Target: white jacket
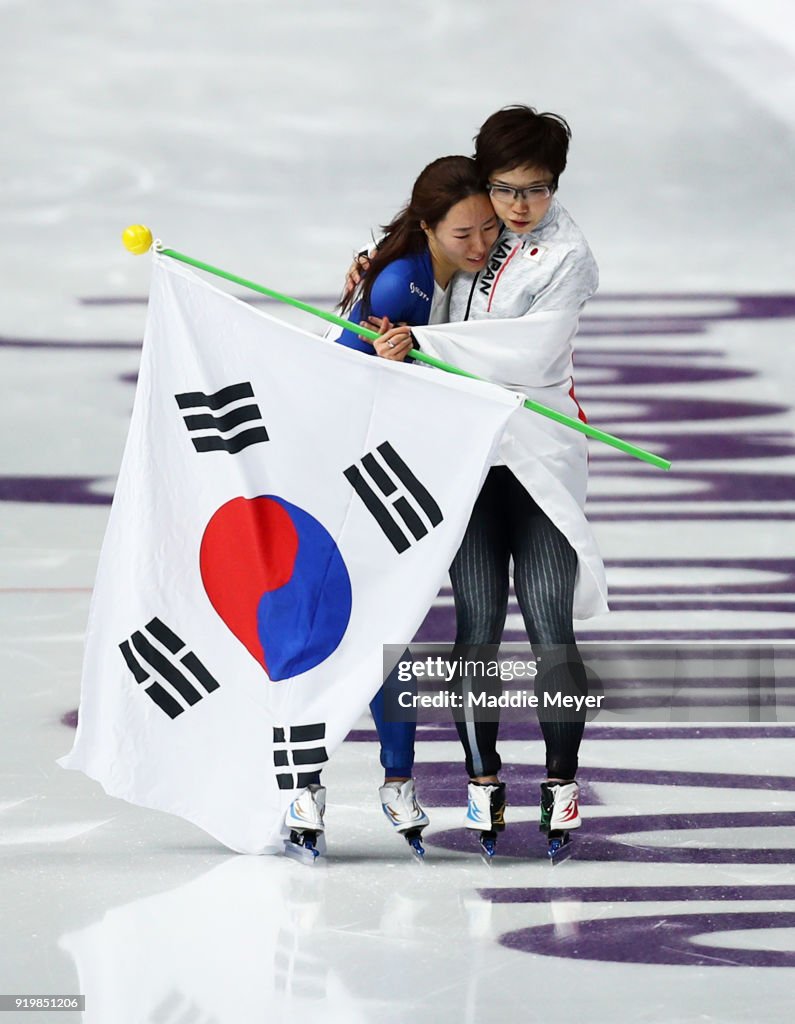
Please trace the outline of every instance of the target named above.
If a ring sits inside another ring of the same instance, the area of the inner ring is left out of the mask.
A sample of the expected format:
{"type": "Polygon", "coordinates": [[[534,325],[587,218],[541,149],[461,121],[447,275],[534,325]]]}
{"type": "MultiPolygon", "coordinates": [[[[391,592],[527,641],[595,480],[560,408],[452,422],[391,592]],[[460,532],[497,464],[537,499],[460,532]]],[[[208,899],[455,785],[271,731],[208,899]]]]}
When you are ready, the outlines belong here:
{"type": "MultiPolygon", "coordinates": [[[[478,275],[458,274],[453,280],[450,313],[451,323],[412,329],[422,351],[578,419],[580,409],[573,396],[572,341],[577,331],[579,311],[598,286],[598,269],[583,235],[563,207],[554,199],[546,216],[533,233],[521,237],[505,230],[494,245],[487,266],[478,275]]],[[[576,619],[586,619],[608,611],[604,567],[591,526],[584,515],[587,481],[587,440],[582,434],[521,407],[511,418],[500,448],[500,461],[504,461],[573,546],[579,557],[574,613],[576,619]]]]}

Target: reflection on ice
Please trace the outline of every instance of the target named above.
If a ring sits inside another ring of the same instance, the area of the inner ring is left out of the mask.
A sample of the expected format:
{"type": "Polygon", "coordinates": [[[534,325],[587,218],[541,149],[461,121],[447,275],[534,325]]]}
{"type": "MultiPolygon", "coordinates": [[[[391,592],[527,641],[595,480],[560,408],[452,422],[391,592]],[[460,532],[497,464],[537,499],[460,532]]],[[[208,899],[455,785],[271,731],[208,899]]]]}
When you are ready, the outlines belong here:
{"type": "Polygon", "coordinates": [[[322,1014],[323,1022],[400,1021],[410,1005],[446,979],[453,988],[466,981],[459,1000],[476,1006],[481,985],[454,943],[439,947],[439,928],[493,949],[492,905],[467,888],[467,898],[442,875],[416,868],[410,862],[353,880],[354,864],[308,869],[282,859],[235,856],[200,877],[174,889],[108,910],[101,920],[81,930],[64,933],[58,943],[74,960],[80,991],[88,994],[85,1024],[177,1023],[236,1024],[263,1019],[283,1021],[322,1014]],[[392,981],[401,988],[403,1005],[397,1003],[392,981]]]}
{"type": "Polygon", "coordinates": [[[234,857],[197,879],[175,889],[108,910],[102,920],[82,930],[64,935],[58,944],[73,956],[80,981],[80,991],[89,993],[84,1024],[153,1021],[169,1024],[187,1020],[201,1024],[256,1021],[267,1006],[269,1019],[280,1020],[317,1012],[319,1001],[325,1003],[324,1019],[365,1020],[329,960],[324,929],[326,882],[324,872],[301,871],[292,865],[259,858],[234,857]]]}

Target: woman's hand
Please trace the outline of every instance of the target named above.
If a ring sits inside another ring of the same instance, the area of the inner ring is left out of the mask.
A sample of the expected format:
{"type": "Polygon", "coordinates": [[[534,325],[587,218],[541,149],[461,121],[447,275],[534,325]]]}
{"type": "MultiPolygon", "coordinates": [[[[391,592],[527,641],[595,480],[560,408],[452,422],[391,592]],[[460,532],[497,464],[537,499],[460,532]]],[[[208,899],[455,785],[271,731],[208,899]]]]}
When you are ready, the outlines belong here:
{"type": "Polygon", "coordinates": [[[346,273],[345,283],[342,297],[344,301],[354,290],[360,283],[370,264],[370,256],[367,252],[357,254],[346,273]]]}
{"type": "Polygon", "coordinates": [[[413,348],[413,341],[410,328],[407,324],[394,327],[390,326],[384,330],[376,340],[370,342],[380,357],[396,361],[404,361],[408,354],[413,348]]]}
{"type": "MultiPolygon", "coordinates": [[[[407,326],[402,322],[399,324],[393,324],[387,316],[380,317],[371,316],[365,321],[361,321],[360,326],[383,335],[383,334],[397,326],[407,326]]],[[[362,335],[359,336],[362,340],[369,341],[373,340],[362,335]]]]}

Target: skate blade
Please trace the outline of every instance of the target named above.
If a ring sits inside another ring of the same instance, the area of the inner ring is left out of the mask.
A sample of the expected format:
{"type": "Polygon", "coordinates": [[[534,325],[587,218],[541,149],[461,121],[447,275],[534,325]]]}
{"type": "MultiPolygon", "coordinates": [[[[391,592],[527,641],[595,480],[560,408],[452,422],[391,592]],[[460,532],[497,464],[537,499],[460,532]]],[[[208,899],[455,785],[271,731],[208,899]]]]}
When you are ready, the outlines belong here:
{"type": "Polygon", "coordinates": [[[423,864],[425,863],[426,852],[420,840],[415,840],[408,843],[413,859],[416,863],[423,864]]]}
{"type": "Polygon", "coordinates": [[[550,863],[553,867],[561,864],[568,860],[572,855],[573,851],[573,845],[568,834],[564,838],[551,840],[547,851],[547,855],[550,863]]]}
{"type": "Polygon", "coordinates": [[[326,854],[326,844],[324,834],[320,832],[314,840],[306,839],[303,844],[286,840],[284,846],[284,855],[307,867],[315,866],[326,854]]]}
{"type": "Polygon", "coordinates": [[[426,852],[422,842],[422,833],[424,826],[409,829],[399,834],[406,841],[414,860],[423,864],[426,852]]]}
{"type": "Polygon", "coordinates": [[[496,853],[496,837],[488,836],[481,834],[479,841],[481,859],[485,865],[491,868],[493,864],[496,853]]]}

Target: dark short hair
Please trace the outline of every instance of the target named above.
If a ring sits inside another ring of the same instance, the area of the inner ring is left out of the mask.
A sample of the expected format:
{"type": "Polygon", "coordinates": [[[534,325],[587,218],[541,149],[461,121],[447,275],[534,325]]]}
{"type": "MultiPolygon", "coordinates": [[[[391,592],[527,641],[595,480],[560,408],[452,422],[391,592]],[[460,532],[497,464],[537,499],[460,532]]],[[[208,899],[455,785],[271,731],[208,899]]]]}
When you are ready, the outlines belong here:
{"type": "Polygon", "coordinates": [[[486,181],[497,171],[505,171],[526,165],[541,167],[553,174],[553,188],[557,187],[559,177],[566,166],[571,131],[567,122],[561,116],[551,113],[538,113],[534,108],[523,105],[512,105],[503,108],[490,116],[484,123],[475,139],[475,158],[480,176],[486,181]]]}

